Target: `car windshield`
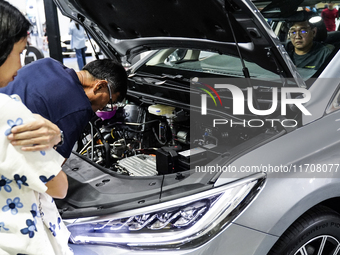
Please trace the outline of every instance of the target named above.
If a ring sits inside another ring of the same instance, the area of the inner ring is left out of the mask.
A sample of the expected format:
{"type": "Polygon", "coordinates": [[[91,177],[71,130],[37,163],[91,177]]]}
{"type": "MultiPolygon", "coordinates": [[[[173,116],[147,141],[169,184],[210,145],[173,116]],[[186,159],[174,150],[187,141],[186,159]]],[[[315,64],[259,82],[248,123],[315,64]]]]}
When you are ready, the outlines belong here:
{"type": "MultiPolygon", "coordinates": [[[[146,63],[146,67],[156,67],[170,69],[174,69],[177,71],[190,71],[195,72],[198,76],[199,74],[214,75],[232,77],[245,77],[242,70],[243,68],[240,58],[234,56],[198,50],[178,49],[166,49],[160,51],[146,63]]],[[[250,74],[250,78],[259,80],[274,81],[279,82],[280,79],[279,75],[269,71],[252,62],[245,61],[245,65],[248,69],[250,74]]]]}

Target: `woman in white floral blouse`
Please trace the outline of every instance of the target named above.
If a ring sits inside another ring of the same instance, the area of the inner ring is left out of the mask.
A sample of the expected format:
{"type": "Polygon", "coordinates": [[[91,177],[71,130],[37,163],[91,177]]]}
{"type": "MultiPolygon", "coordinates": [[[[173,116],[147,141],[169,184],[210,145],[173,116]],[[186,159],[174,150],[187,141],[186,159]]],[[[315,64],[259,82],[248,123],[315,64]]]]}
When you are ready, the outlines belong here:
{"type": "MultiPolygon", "coordinates": [[[[0,254],[19,254],[50,255],[73,254],[68,245],[69,232],[62,221],[52,197],[61,198],[66,196],[68,186],[67,177],[61,170],[61,165],[64,159],[55,151],[47,148],[58,142],[60,138],[55,139],[55,135],[52,135],[52,141],[46,142],[41,146],[30,146],[23,148],[12,144],[15,139],[12,133],[15,126],[18,131],[23,126],[29,129],[37,126],[34,116],[21,102],[17,96],[11,97],[0,93],[0,229],[0,254]],[[12,140],[8,139],[9,134],[12,140]]],[[[20,54],[25,49],[27,42],[27,34],[30,24],[20,12],[6,1],[0,0],[0,87],[6,86],[15,77],[17,70],[21,67],[20,54]]],[[[25,133],[21,138],[25,138],[16,145],[28,144],[40,140],[35,135],[30,139],[30,134],[25,133]]],[[[42,126],[48,127],[50,123],[43,121],[42,126]]]]}

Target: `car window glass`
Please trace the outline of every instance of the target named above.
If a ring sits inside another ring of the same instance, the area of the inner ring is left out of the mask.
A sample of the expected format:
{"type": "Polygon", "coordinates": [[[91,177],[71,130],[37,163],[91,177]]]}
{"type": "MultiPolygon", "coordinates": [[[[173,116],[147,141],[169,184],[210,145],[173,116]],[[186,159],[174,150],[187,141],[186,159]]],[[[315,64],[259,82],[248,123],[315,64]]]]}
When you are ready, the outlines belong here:
{"type": "Polygon", "coordinates": [[[340,89],[334,98],[332,102],[329,106],[326,111],[327,114],[331,113],[340,109],[340,89]]]}
{"type": "MultiPolygon", "coordinates": [[[[146,63],[146,66],[152,66],[168,68],[186,71],[193,71],[197,73],[215,74],[230,77],[244,77],[242,64],[240,58],[234,56],[205,51],[182,49],[175,49],[171,50],[167,49],[161,51],[146,63]]],[[[280,77],[275,73],[269,71],[252,62],[245,61],[245,65],[249,70],[250,75],[252,79],[272,81],[279,81],[280,77]]]]}
{"type": "Polygon", "coordinates": [[[183,49],[178,49],[176,50],[168,56],[165,62],[164,63],[168,65],[172,65],[172,63],[175,63],[179,61],[183,60],[187,52],[187,50],[183,49]]]}

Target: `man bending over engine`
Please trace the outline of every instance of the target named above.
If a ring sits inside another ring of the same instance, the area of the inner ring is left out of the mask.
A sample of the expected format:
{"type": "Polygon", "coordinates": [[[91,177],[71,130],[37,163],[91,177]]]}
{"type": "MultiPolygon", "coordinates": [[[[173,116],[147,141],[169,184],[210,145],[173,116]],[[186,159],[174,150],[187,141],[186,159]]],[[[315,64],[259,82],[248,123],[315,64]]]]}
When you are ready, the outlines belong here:
{"type": "Polygon", "coordinates": [[[127,75],[123,66],[115,60],[103,59],[93,61],[87,64],[81,71],[77,72],[64,66],[57,61],[50,58],[44,58],[31,63],[19,70],[16,79],[6,87],[0,89],[0,92],[11,95],[18,94],[21,98],[23,102],[33,113],[37,113],[54,123],[63,131],[64,137],[63,142],[56,150],[65,158],[69,157],[75,143],[79,138],[83,130],[96,111],[103,109],[111,100],[111,103],[122,100],[125,97],[127,89],[127,75]]]}

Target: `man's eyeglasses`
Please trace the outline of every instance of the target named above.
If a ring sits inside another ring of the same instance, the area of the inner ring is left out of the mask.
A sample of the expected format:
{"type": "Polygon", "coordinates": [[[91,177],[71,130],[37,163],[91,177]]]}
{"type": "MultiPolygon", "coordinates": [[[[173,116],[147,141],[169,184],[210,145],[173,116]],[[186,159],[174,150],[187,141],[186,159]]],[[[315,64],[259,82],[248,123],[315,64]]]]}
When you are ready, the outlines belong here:
{"type": "Polygon", "coordinates": [[[107,88],[108,86],[109,96],[110,99],[108,103],[109,104],[110,104],[109,108],[107,105],[104,109],[104,111],[113,111],[114,109],[113,105],[112,94],[110,86],[108,84],[107,88]]]}
{"type": "Polygon", "coordinates": [[[303,29],[295,31],[290,31],[289,33],[289,37],[291,38],[295,38],[299,32],[300,34],[300,36],[306,36],[308,33],[309,28],[305,29],[303,29]]]}

